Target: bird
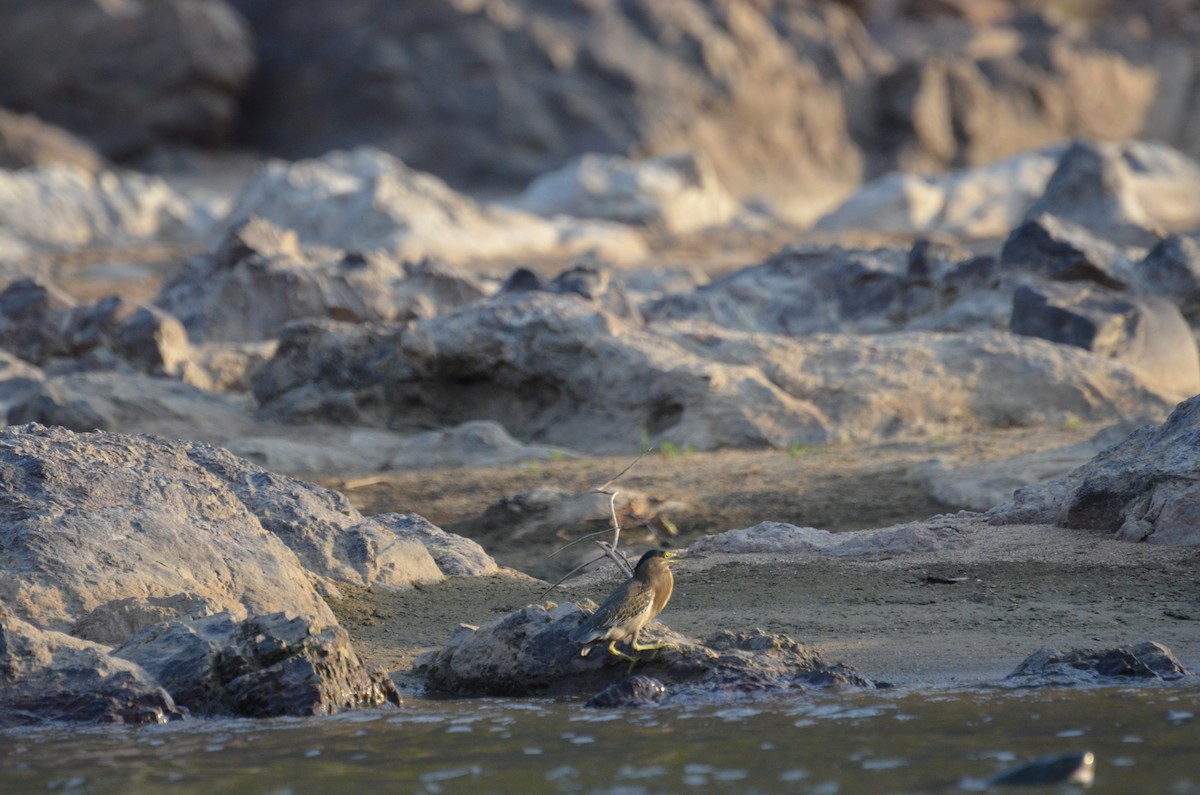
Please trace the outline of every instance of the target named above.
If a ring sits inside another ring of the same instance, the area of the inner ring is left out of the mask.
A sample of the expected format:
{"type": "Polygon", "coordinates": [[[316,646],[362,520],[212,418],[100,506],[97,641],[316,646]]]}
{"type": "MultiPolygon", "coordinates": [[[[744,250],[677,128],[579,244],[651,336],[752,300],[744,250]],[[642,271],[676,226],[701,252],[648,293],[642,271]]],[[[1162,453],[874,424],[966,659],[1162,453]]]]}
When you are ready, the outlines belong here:
{"type": "Polygon", "coordinates": [[[641,652],[673,646],[669,643],[642,645],[637,641],[641,629],[662,611],[671,597],[674,585],[673,575],[668,564],[674,559],[681,557],[679,552],[654,549],[642,555],[635,567],[632,576],[618,587],[585,622],[570,635],[572,641],[582,646],[580,656],[586,656],[597,646],[607,642],[609,653],[633,664],[641,659],[616,649],[617,642],[625,640],[634,651],[641,652]]]}

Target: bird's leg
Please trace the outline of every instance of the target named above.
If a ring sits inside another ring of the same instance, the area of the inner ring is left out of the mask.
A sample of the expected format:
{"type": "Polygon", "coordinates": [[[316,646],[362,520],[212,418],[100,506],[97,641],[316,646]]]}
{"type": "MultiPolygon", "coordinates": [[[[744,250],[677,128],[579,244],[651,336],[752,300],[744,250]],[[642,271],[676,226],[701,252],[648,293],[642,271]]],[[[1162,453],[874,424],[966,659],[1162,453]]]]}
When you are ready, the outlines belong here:
{"type": "Polygon", "coordinates": [[[611,654],[621,659],[628,660],[631,664],[631,670],[633,664],[639,661],[641,657],[634,657],[619,650],[616,646],[616,639],[610,642],[608,649],[611,654]]]}
{"type": "Polygon", "coordinates": [[[656,652],[661,649],[668,648],[678,649],[678,645],[670,642],[662,642],[643,645],[638,643],[636,636],[629,645],[636,651],[647,651],[651,650],[656,652]]]}

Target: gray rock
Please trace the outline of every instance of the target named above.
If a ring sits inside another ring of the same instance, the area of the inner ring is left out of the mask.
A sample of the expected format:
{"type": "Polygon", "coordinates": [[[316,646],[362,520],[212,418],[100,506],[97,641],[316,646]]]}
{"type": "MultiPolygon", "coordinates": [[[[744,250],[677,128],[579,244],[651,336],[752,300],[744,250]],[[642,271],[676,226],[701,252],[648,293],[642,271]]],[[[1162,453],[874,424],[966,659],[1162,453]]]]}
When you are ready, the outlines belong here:
{"type": "Polygon", "coordinates": [[[1119,360],[1139,370],[1165,394],[1173,394],[1182,399],[1200,392],[1200,357],[1194,336],[1176,306],[1164,299],[1155,297],[1137,298],[1085,283],[1051,283],[1018,286],[1013,297],[1011,329],[1016,334],[1038,337],[1088,350],[1100,356],[1119,360]]]}
{"type": "Polygon", "coordinates": [[[132,662],[111,656],[107,647],[58,632],[40,629],[4,611],[0,620],[0,727],[55,721],[140,724],[161,723],[186,715],[144,669],[132,662]]]}
{"type": "Polygon", "coordinates": [[[0,563],[0,597],[11,612],[46,629],[67,631],[97,642],[113,643],[169,615],[196,617],[227,610],[238,618],[251,614],[289,610],[314,617],[326,627],[336,622],[314,586],[333,578],[360,584],[398,585],[442,578],[436,566],[419,542],[400,542],[384,528],[372,526],[339,494],[267,472],[225,452],[197,443],[103,433],[79,434],[34,425],[0,430],[0,532],[6,552],[0,563]]]}
{"type": "Polygon", "coordinates": [[[378,254],[349,253],[321,246],[302,247],[294,231],[281,229],[266,220],[253,218],[229,231],[214,252],[193,257],[167,279],[154,303],[182,320],[193,338],[211,341],[261,341],[275,338],[283,325],[296,319],[325,318],[351,322],[410,319],[427,316],[481,297],[485,293],[477,278],[436,261],[404,264],[378,254]]]}
{"type": "Polygon", "coordinates": [[[232,210],[220,225],[223,230],[235,229],[256,216],[278,227],[294,231],[301,244],[327,246],[350,252],[383,252],[399,261],[417,261],[430,257],[456,262],[524,259],[535,256],[568,256],[594,251],[605,260],[626,261],[639,259],[647,252],[642,236],[630,228],[606,222],[565,218],[546,219],[516,209],[481,204],[453,189],[433,175],[419,172],[380,150],[365,148],[332,152],[317,159],[297,162],[269,161],[247,181],[232,210]]]}
{"type": "Polygon", "coordinates": [[[494,559],[485,552],[482,546],[471,539],[444,531],[416,513],[385,513],[374,516],[370,519],[403,539],[412,539],[418,541],[428,550],[442,573],[447,576],[482,576],[497,573],[499,568],[494,559]]]}
{"type": "Polygon", "coordinates": [[[1001,265],[1007,270],[1029,273],[1060,281],[1090,281],[1115,290],[1128,289],[1134,282],[1134,266],[1127,256],[1112,244],[1100,239],[1081,227],[1043,213],[1013,230],[1004,244],[1001,256],[1001,265]]]}
{"type": "Polygon", "coordinates": [[[170,693],[174,701],[198,715],[253,717],[328,715],[348,709],[401,703],[397,688],[384,672],[365,668],[351,646],[347,633],[340,626],[321,626],[287,613],[257,615],[237,622],[227,612],[190,621],[172,621],[151,626],[131,637],[111,653],[142,666],[170,693]]]}
{"type": "Polygon", "coordinates": [[[666,696],[666,688],[663,683],[653,677],[641,675],[634,675],[610,685],[590,698],[583,706],[593,708],[603,708],[647,706],[659,703],[666,696]]]}
{"type": "Polygon", "coordinates": [[[1007,679],[1014,684],[1027,687],[1061,686],[1122,683],[1140,680],[1170,681],[1182,678],[1189,674],[1169,648],[1158,642],[1145,642],[1131,646],[1121,646],[1109,649],[1075,649],[1064,652],[1050,648],[1039,649],[1023,661],[1007,679]]]}
{"type": "Polygon", "coordinates": [[[589,154],[573,161],[562,169],[538,176],[512,203],[516,207],[544,216],[567,215],[649,227],[675,234],[683,234],[730,222],[739,207],[720,183],[709,160],[701,154],[681,153],[638,161],[621,157],[589,154]]]}
{"type": "Polygon", "coordinates": [[[239,96],[254,65],[253,43],[243,21],[222,0],[168,0],[150,3],[108,4],[79,0],[45,0],[35,3],[5,3],[0,22],[0,106],[34,112],[43,119],[83,135],[109,157],[124,158],[163,142],[215,143],[232,127],[239,96]]]}
{"type": "Polygon", "coordinates": [[[1200,526],[1196,521],[1200,495],[1197,485],[1200,459],[1200,397],[1181,402],[1163,424],[1140,428],[1127,438],[1061,478],[1043,485],[1017,490],[1012,500],[988,512],[994,524],[1021,523],[1032,520],[1074,528],[1112,532],[1122,540],[1182,545],[1200,545],[1200,526]]]}
{"type": "Polygon", "coordinates": [[[10,171],[0,170],[0,231],[33,250],[56,250],[95,246],[127,245],[153,240],[194,242],[207,231],[212,220],[203,207],[180,196],[159,178],[127,171],[104,171],[94,174],[72,166],[58,165],[10,171]]]}
{"type": "MultiPolygon", "coordinates": [[[[578,695],[590,693],[628,677],[629,663],[606,653],[581,656],[570,635],[588,615],[573,603],[557,606],[529,606],[511,613],[480,629],[461,624],[444,648],[419,660],[418,669],[430,691],[466,695],[578,695]]],[[[674,643],[637,663],[639,671],[668,685],[672,697],[711,698],[724,694],[765,690],[784,690],[812,685],[871,686],[867,681],[846,665],[827,666],[820,656],[787,637],[755,630],[745,633],[722,632],[701,644],[653,623],[643,630],[641,641],[674,643]]]]}
{"type": "Polygon", "coordinates": [[[41,391],[45,376],[40,369],[0,348],[0,427],[6,425],[9,412],[14,406],[22,404],[41,391]]]}
{"type": "Polygon", "coordinates": [[[320,421],[393,428],[454,426],[475,418],[499,421],[517,438],[573,449],[623,454],[643,448],[647,440],[697,448],[774,446],[939,432],[957,428],[1110,420],[1163,406],[1177,398],[1158,393],[1134,371],[1081,350],[1002,332],[979,332],[957,335],[907,332],[872,336],[867,343],[843,334],[792,338],[727,330],[703,323],[654,323],[645,327],[627,323],[577,296],[530,292],[506,294],[413,324],[358,327],[325,323],[288,327],[274,359],[255,373],[255,394],[269,417],[284,421],[320,421]]]}
{"type": "Polygon", "coordinates": [[[738,554],[763,553],[808,556],[850,557],[907,554],[952,549],[965,543],[959,532],[952,527],[929,523],[910,523],[877,530],[831,533],[825,530],[767,521],[749,528],[728,531],[703,538],[689,546],[689,552],[738,554]]]}
{"type": "Polygon", "coordinates": [[[1140,264],[1138,272],[1142,286],[1148,293],[1166,298],[1174,302],[1191,325],[1200,328],[1200,242],[1190,237],[1173,235],[1155,245],[1140,264]]]}

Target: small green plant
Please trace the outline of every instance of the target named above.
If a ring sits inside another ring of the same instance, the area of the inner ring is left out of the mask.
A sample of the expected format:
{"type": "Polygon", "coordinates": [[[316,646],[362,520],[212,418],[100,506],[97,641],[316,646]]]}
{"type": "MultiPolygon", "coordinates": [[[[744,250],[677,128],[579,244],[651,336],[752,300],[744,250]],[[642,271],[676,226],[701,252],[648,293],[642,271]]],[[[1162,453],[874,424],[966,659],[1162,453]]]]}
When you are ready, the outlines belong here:
{"type": "Polygon", "coordinates": [[[561,461],[565,459],[565,454],[562,450],[554,449],[551,454],[553,461],[561,461]]]}
{"type": "Polygon", "coordinates": [[[1083,426],[1083,420],[1077,416],[1069,416],[1064,423],[1064,428],[1067,430],[1077,430],[1083,426]]]}
{"type": "Polygon", "coordinates": [[[696,451],[692,445],[682,446],[672,442],[664,441],[659,446],[661,454],[666,457],[677,457],[685,455],[688,456],[693,455],[696,451]]]}

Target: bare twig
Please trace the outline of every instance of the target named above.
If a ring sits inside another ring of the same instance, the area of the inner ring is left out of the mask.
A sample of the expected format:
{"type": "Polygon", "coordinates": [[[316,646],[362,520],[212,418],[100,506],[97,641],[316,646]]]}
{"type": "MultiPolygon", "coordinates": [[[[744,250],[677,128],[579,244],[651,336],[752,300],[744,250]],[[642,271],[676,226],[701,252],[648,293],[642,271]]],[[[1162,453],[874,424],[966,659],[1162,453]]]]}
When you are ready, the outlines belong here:
{"type": "Polygon", "coordinates": [[[654,449],[652,445],[640,454],[628,465],[616,475],[606,482],[592,490],[601,493],[608,493],[606,489],[634,467],[639,461],[654,449]]]}

